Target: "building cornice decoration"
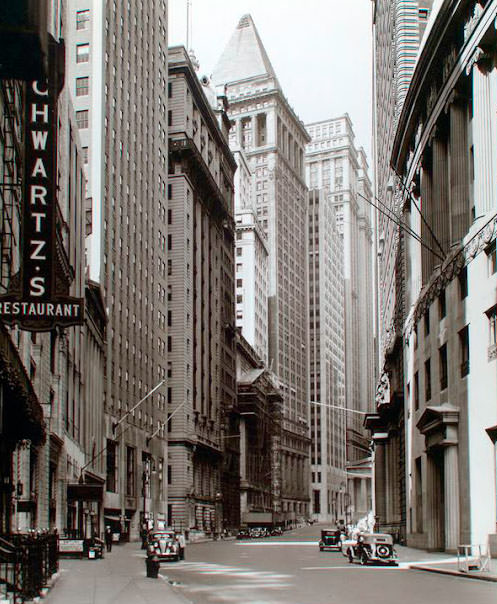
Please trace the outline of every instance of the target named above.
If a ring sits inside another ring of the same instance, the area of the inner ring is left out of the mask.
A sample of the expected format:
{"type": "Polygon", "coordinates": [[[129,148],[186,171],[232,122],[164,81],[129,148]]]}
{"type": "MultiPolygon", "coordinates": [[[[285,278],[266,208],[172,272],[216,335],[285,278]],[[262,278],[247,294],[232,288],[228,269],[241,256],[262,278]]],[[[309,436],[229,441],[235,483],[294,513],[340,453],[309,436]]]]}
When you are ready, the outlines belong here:
{"type": "Polygon", "coordinates": [[[459,245],[454,246],[441,266],[436,269],[429,282],[421,292],[416,303],[413,311],[407,321],[404,330],[404,336],[406,343],[412,332],[414,327],[419,321],[428,309],[434,300],[439,296],[442,291],[452,280],[458,276],[462,269],[468,265],[476,256],[482,252],[497,235],[497,213],[472,237],[463,246],[459,245]]]}
{"type": "MultiPolygon", "coordinates": [[[[439,106],[443,109],[446,105],[442,98],[447,96],[455,85],[461,73],[469,74],[476,63],[481,68],[491,57],[484,48],[480,48],[481,41],[497,11],[497,1],[491,0],[483,7],[476,2],[468,19],[464,17],[467,12],[464,8],[462,0],[453,0],[445,3],[432,28],[419,56],[414,74],[400,116],[392,151],[391,162],[398,170],[404,170],[410,151],[414,150],[415,162],[419,160],[420,150],[426,141],[438,115],[433,115],[439,106]],[[421,133],[417,134],[420,122],[425,122],[421,133]]],[[[412,162],[408,162],[407,173],[412,169],[412,162]]]]}
{"type": "Polygon", "coordinates": [[[388,373],[384,371],[381,376],[377,386],[376,392],[375,401],[377,407],[381,405],[390,403],[390,381],[388,373]]]}
{"type": "Polygon", "coordinates": [[[475,2],[473,9],[464,24],[463,31],[463,38],[465,43],[469,39],[472,33],[476,27],[483,12],[483,6],[479,2],[475,2]]]}

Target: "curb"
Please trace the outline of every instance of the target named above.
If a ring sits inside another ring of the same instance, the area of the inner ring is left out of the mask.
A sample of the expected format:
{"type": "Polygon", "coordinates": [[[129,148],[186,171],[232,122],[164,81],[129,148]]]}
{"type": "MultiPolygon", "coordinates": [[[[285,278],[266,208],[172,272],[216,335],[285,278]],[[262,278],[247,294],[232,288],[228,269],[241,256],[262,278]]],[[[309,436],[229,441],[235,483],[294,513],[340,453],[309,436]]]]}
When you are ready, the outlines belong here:
{"type": "Polygon", "coordinates": [[[455,570],[449,569],[445,569],[438,567],[433,567],[422,565],[410,565],[408,569],[418,570],[459,577],[490,582],[497,582],[497,576],[493,575],[484,574],[484,571],[477,574],[471,574],[455,570]]]}

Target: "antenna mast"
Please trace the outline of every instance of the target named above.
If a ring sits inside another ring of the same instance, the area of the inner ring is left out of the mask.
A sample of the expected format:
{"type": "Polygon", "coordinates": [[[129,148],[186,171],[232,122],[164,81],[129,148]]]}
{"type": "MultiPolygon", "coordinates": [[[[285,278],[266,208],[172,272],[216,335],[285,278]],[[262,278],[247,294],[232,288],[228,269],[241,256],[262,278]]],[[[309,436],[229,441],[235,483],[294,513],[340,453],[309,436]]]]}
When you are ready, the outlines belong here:
{"type": "Polygon", "coordinates": [[[192,10],[191,0],[187,0],[187,21],[186,44],[188,53],[191,49],[192,26],[191,12],[192,10]]]}

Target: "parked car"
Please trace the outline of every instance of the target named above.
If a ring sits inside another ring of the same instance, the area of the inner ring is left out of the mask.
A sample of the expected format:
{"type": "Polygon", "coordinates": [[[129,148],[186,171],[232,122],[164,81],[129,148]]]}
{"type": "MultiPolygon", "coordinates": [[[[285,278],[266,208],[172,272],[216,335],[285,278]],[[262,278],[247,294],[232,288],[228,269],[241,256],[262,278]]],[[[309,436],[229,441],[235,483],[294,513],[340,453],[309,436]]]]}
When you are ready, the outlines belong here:
{"type": "Polygon", "coordinates": [[[319,542],[319,551],[329,550],[333,549],[339,551],[341,550],[342,536],[342,532],[338,529],[333,529],[330,528],[326,529],[321,529],[321,538],[319,542]]]}
{"type": "Polygon", "coordinates": [[[390,534],[372,533],[360,533],[356,541],[345,541],[342,547],[342,551],[348,558],[350,563],[357,561],[364,565],[373,564],[398,565],[397,558],[393,543],[393,539],[390,534]]]}
{"type": "Polygon", "coordinates": [[[273,527],[270,532],[271,536],[279,536],[283,535],[283,529],[280,527],[273,527]]]}
{"type": "Polygon", "coordinates": [[[250,539],[251,537],[250,533],[248,529],[240,529],[236,537],[239,540],[246,539],[250,539]]]}
{"type": "Polygon", "coordinates": [[[156,556],[159,561],[168,560],[172,560],[177,561],[181,559],[180,545],[178,540],[174,531],[171,530],[153,531],[148,532],[147,545],[147,556],[152,557],[156,556]]]}

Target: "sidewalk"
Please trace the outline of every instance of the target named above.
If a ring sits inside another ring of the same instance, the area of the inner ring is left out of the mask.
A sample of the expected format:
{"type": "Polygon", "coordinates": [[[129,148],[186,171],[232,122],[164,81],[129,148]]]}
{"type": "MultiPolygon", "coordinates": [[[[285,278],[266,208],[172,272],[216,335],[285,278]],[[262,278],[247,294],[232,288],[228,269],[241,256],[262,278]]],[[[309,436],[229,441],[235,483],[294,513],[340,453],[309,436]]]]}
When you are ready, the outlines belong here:
{"type": "Polygon", "coordinates": [[[48,604],[108,604],[116,603],[123,604],[155,604],[160,601],[168,604],[184,604],[188,601],[175,592],[165,577],[167,570],[167,564],[162,564],[159,579],[146,578],[145,551],[140,549],[140,543],[134,542],[113,547],[111,552],[105,554],[105,558],[100,560],[76,559],[60,558],[58,578],[44,600],[48,604]]]}
{"type": "Polygon", "coordinates": [[[497,559],[490,559],[488,565],[488,570],[469,570],[464,573],[465,564],[458,565],[458,561],[457,556],[441,552],[429,552],[412,548],[396,545],[400,564],[414,570],[418,570],[474,579],[497,582],[497,559]]]}

